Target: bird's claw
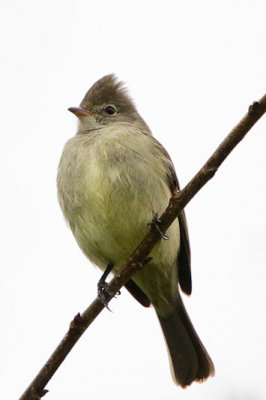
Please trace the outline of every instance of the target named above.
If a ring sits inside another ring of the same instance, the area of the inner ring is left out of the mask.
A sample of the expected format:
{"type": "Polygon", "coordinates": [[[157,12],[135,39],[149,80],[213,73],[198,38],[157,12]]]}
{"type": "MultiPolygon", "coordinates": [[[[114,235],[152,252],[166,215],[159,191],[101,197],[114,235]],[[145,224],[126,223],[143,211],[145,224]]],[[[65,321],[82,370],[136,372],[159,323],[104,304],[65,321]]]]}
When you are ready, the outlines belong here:
{"type": "Polygon", "coordinates": [[[156,230],[159,234],[161,239],[166,240],[170,239],[169,238],[167,234],[162,232],[160,229],[160,224],[162,224],[161,220],[159,219],[157,215],[155,215],[151,223],[148,223],[149,228],[155,228],[156,230]]]}
{"type": "Polygon", "coordinates": [[[103,281],[100,280],[97,285],[97,296],[101,304],[103,304],[110,312],[111,310],[108,305],[107,299],[106,298],[106,294],[111,295],[111,293],[109,290],[107,282],[103,281]]]}

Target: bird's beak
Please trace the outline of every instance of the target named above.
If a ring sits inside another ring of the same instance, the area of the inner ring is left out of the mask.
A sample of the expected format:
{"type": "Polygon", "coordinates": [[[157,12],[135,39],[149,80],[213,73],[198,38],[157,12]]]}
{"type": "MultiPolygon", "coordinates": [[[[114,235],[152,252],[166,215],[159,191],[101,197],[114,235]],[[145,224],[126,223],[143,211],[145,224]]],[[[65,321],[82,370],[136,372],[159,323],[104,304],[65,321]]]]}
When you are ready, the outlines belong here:
{"type": "Polygon", "coordinates": [[[79,118],[87,116],[92,116],[92,113],[91,112],[86,110],[79,107],[72,107],[68,108],[68,111],[72,112],[74,114],[79,118]]]}

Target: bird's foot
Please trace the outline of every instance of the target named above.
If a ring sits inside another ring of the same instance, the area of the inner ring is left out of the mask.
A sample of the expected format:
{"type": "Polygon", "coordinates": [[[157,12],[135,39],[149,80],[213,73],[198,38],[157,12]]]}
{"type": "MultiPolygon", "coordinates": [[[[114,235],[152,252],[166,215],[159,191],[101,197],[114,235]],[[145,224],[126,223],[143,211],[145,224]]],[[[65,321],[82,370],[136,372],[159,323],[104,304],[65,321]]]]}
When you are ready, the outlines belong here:
{"type": "Polygon", "coordinates": [[[106,298],[106,294],[110,295],[111,294],[109,291],[108,287],[108,283],[106,282],[101,282],[99,281],[97,285],[97,296],[101,304],[102,304],[110,311],[111,311],[108,305],[107,299],[106,298]]]}
{"type": "Polygon", "coordinates": [[[159,234],[161,239],[166,240],[170,239],[169,238],[167,234],[162,232],[160,229],[160,226],[162,223],[156,213],[151,223],[148,223],[148,226],[150,229],[154,228],[159,234]]]}
{"type": "MultiPolygon", "coordinates": [[[[107,299],[106,298],[106,294],[111,296],[111,292],[109,291],[108,284],[106,281],[107,276],[108,276],[111,271],[113,267],[113,264],[108,264],[107,268],[106,269],[98,282],[97,287],[97,296],[100,302],[110,311],[111,311],[108,305],[107,299]]],[[[115,295],[119,295],[121,294],[120,291],[115,295]]]]}

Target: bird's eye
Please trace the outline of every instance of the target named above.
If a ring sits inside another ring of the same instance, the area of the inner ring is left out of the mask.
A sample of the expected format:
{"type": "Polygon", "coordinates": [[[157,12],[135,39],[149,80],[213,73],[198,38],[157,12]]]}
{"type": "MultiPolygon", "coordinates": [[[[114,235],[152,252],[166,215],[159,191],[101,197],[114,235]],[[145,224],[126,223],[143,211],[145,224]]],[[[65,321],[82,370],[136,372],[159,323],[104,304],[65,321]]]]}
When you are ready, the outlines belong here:
{"type": "Polygon", "coordinates": [[[111,106],[107,106],[104,111],[109,115],[114,115],[116,112],[115,108],[111,106]]]}

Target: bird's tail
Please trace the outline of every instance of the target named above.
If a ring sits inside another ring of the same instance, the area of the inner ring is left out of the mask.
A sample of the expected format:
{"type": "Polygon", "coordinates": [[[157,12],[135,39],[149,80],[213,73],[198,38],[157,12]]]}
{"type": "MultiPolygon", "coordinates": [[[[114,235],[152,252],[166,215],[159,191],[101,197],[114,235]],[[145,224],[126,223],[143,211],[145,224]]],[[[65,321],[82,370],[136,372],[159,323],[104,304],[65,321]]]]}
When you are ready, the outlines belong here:
{"type": "Polygon", "coordinates": [[[165,337],[169,353],[172,375],[175,383],[183,387],[190,385],[194,381],[202,381],[214,375],[214,366],[211,359],[198,336],[191,322],[183,304],[181,297],[179,295],[177,310],[165,318],[157,314],[165,337]]]}

